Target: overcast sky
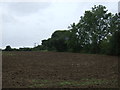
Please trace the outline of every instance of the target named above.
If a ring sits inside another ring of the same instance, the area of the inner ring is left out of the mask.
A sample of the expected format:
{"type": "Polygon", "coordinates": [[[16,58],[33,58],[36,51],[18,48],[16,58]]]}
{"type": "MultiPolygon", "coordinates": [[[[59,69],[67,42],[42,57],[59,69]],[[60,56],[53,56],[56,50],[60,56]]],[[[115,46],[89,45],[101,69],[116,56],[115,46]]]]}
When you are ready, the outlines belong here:
{"type": "Polygon", "coordinates": [[[118,12],[118,3],[116,2],[18,2],[7,2],[5,3],[0,3],[0,9],[1,13],[0,14],[2,17],[0,24],[3,28],[2,29],[2,45],[3,49],[6,45],[10,45],[12,47],[33,47],[34,45],[34,43],[41,44],[41,40],[50,38],[52,33],[56,30],[66,30],[71,23],[75,22],[77,23],[82,15],[84,14],[85,10],[91,10],[91,6],[92,7],[95,5],[102,5],[106,6],[109,11],[109,12],[116,13],[118,12]]]}

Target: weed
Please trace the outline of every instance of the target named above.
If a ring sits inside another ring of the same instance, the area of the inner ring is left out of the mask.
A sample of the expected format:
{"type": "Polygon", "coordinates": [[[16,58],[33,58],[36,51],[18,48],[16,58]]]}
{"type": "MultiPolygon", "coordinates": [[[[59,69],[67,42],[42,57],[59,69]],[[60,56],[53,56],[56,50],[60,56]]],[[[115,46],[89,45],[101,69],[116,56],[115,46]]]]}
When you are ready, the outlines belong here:
{"type": "Polygon", "coordinates": [[[29,88],[40,87],[47,85],[47,82],[50,82],[47,80],[40,80],[32,79],[34,80],[30,80],[32,81],[32,85],[30,86],[29,87],[29,88]]]}
{"type": "Polygon", "coordinates": [[[38,80],[33,79],[32,82],[34,83],[38,82],[38,80]]]}
{"type": "Polygon", "coordinates": [[[64,86],[65,85],[71,85],[73,83],[66,81],[62,82],[60,82],[60,85],[64,86]]]}
{"type": "MultiPolygon", "coordinates": [[[[29,87],[36,87],[49,86],[47,87],[56,86],[82,86],[95,85],[101,85],[108,84],[110,81],[103,79],[97,79],[93,78],[91,79],[82,79],[79,81],[61,81],[60,83],[60,81],[56,83],[52,82],[54,81],[42,80],[34,80],[36,79],[32,80],[33,85],[29,87]]],[[[115,81],[114,80],[114,82],[115,82],[115,81]]]]}
{"type": "Polygon", "coordinates": [[[96,85],[107,84],[108,82],[108,80],[106,80],[91,78],[93,79],[81,79],[85,81],[80,82],[80,85],[96,85]]]}
{"type": "Polygon", "coordinates": [[[47,80],[41,80],[41,82],[46,83],[50,81],[47,80]]]}
{"type": "Polygon", "coordinates": [[[92,78],[94,79],[83,79],[80,81],[68,81],[60,82],[59,85],[63,86],[68,85],[77,86],[81,86],[94,85],[98,85],[107,84],[108,82],[108,80],[96,79],[92,78]]]}
{"type": "Polygon", "coordinates": [[[44,86],[44,84],[34,84],[30,86],[27,86],[31,88],[37,87],[36,88],[44,86]]]}

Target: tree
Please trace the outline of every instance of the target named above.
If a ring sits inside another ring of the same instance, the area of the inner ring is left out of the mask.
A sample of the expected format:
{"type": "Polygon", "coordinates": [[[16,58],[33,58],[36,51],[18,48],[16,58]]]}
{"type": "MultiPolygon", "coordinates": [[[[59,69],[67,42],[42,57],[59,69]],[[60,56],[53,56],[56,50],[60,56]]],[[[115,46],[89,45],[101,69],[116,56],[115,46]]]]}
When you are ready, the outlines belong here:
{"type": "Polygon", "coordinates": [[[119,16],[116,12],[116,14],[111,16],[113,17],[110,19],[110,33],[111,37],[116,31],[119,31],[120,27],[120,14],[119,16]]]}
{"type": "Polygon", "coordinates": [[[110,40],[110,44],[109,42],[110,45],[109,50],[110,50],[109,54],[112,55],[120,55],[120,30],[118,31],[116,31],[113,35],[110,40]]]}
{"type": "Polygon", "coordinates": [[[12,51],[12,50],[11,46],[7,45],[9,46],[6,46],[5,51],[12,51]]]}
{"type": "Polygon", "coordinates": [[[69,39],[67,43],[67,45],[69,49],[69,51],[76,52],[80,52],[80,48],[81,48],[78,37],[78,29],[75,23],[71,24],[68,28],[70,29],[69,39]]]}
{"type": "Polygon", "coordinates": [[[62,30],[58,30],[54,32],[51,37],[51,43],[54,48],[58,51],[67,51],[68,50],[67,43],[67,42],[69,39],[70,32],[66,30],[60,31],[62,30]]]}
{"type": "Polygon", "coordinates": [[[110,23],[111,13],[107,13],[106,7],[101,5],[97,6],[94,6],[91,11],[85,11],[85,13],[83,17],[81,17],[81,18],[77,26],[78,26],[79,39],[82,44],[83,47],[88,49],[89,45],[91,47],[90,52],[93,53],[99,53],[100,51],[100,45],[103,39],[104,40],[109,34],[109,28],[110,24],[109,26],[110,23]]]}
{"type": "Polygon", "coordinates": [[[48,38],[47,40],[42,40],[42,44],[45,48],[46,50],[51,51],[55,51],[56,50],[54,46],[53,47],[52,38],[48,38]]]}
{"type": "Polygon", "coordinates": [[[50,50],[55,51],[61,51],[59,52],[63,51],[67,51],[68,47],[67,49],[67,42],[69,38],[69,34],[70,32],[66,30],[61,30],[63,31],[60,30],[55,31],[52,35],[51,38],[50,38],[46,40],[42,40],[42,44],[47,50],[52,51],[50,50]]]}
{"type": "MultiPolygon", "coordinates": [[[[112,50],[113,48],[114,47],[118,47],[119,43],[114,39],[119,37],[119,31],[118,33],[120,26],[120,16],[117,14],[108,13],[108,11],[105,6],[100,5],[96,6],[96,4],[93,8],[92,6],[92,10],[85,11],[84,15],[80,17],[80,19],[78,23],[74,23],[69,26],[67,31],[65,30],[62,31],[60,30],[55,31],[52,35],[48,40],[44,40],[42,41],[42,45],[46,47],[48,49],[59,51],[68,51],[77,52],[94,53],[108,53],[110,52],[109,49],[112,50]],[[113,40],[116,44],[114,45],[112,43],[113,40]]],[[[114,51],[118,53],[120,52],[116,51],[114,51]]]]}
{"type": "Polygon", "coordinates": [[[32,48],[26,47],[22,48],[19,48],[19,51],[32,51],[32,48]]]}

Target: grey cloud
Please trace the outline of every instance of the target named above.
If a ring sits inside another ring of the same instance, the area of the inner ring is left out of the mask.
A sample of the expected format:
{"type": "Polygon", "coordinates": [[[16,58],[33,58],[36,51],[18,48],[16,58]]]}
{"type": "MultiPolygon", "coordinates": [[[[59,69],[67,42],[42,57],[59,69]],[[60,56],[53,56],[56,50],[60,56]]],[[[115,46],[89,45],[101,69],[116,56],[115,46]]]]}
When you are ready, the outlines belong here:
{"type": "Polygon", "coordinates": [[[120,14],[120,0],[118,3],[118,11],[120,14]]]}
{"type": "Polygon", "coordinates": [[[71,23],[75,22],[75,23],[79,21],[81,15],[83,15],[85,10],[91,10],[91,7],[96,4],[103,4],[111,10],[109,11],[115,12],[115,10],[114,9],[118,8],[117,5],[117,3],[113,4],[113,3],[75,3],[54,3],[46,2],[35,3],[31,2],[23,3],[16,3],[10,2],[12,3],[6,3],[3,5],[5,9],[4,10],[3,16],[4,21],[3,26],[3,40],[2,47],[4,47],[9,44],[13,47],[26,46],[33,46],[35,42],[36,43],[41,43],[41,40],[49,38],[54,31],[59,29],[63,30],[67,29],[67,28],[71,23]],[[109,7],[112,6],[114,6],[114,8],[113,7],[109,7]]]}
{"type": "Polygon", "coordinates": [[[2,20],[3,24],[6,23],[14,23],[18,21],[15,19],[16,18],[10,15],[4,14],[2,16],[2,20]]]}
{"type": "Polygon", "coordinates": [[[26,15],[35,13],[39,11],[40,10],[44,10],[44,9],[49,7],[51,3],[49,2],[39,2],[41,3],[37,2],[20,2],[14,3],[16,2],[12,3],[8,3],[8,7],[10,11],[11,11],[15,14],[20,15],[26,15]]]}

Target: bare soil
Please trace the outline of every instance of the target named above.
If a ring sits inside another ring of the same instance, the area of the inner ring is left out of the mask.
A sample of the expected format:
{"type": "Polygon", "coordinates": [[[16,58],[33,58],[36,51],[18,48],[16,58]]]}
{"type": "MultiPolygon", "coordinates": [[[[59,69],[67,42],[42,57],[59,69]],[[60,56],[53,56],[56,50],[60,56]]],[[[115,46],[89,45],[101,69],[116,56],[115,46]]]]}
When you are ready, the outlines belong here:
{"type": "Polygon", "coordinates": [[[36,52],[32,51],[34,52],[3,52],[2,57],[2,84],[3,88],[117,88],[118,86],[118,62],[119,58],[116,56],[99,55],[95,54],[86,54],[74,53],[54,52],[36,52]]]}

